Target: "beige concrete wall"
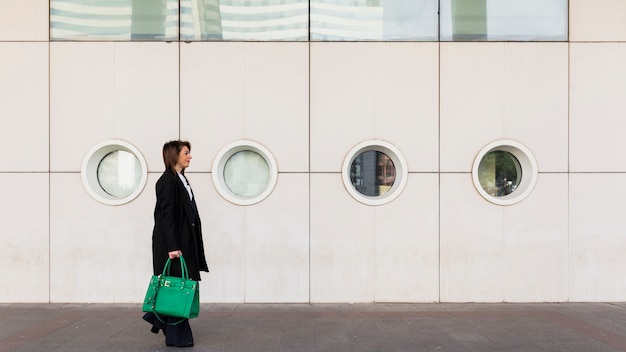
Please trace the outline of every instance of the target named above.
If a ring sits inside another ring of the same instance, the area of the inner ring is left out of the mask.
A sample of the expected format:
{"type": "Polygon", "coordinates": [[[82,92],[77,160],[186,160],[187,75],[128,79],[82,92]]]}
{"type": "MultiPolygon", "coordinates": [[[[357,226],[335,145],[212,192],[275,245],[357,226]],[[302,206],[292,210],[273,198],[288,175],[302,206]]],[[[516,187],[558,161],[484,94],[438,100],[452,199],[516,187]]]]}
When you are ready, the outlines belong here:
{"type": "Polygon", "coordinates": [[[163,168],[159,149],[165,141],[178,137],[192,141],[193,162],[187,173],[199,202],[211,274],[204,274],[201,289],[203,302],[495,302],[626,301],[624,217],[621,212],[626,182],[625,113],[626,9],[620,0],[570,1],[570,42],[540,43],[319,43],[206,42],[200,43],[119,42],[48,42],[47,0],[37,7],[10,0],[0,14],[0,134],[6,146],[0,157],[0,239],[4,253],[0,259],[7,280],[22,284],[0,286],[0,302],[141,302],[151,271],[150,242],[155,183],[163,168]],[[136,146],[146,160],[149,178],[143,191],[133,202],[115,207],[92,199],[81,182],[81,166],[87,150],[107,139],[122,139],[136,146]],[[538,164],[537,186],[523,202],[507,206],[495,205],[482,198],[473,185],[471,172],[475,157],[484,146],[500,138],[518,141],[530,149],[538,164]],[[400,197],[387,204],[371,207],[352,198],[342,183],[342,163],[353,146],[372,139],[387,141],[399,149],[407,161],[408,181],[400,197]],[[276,187],[266,200],[250,206],[235,205],[220,196],[210,176],[216,156],[225,145],[243,139],[259,142],[275,156],[279,174],[276,187]]]}

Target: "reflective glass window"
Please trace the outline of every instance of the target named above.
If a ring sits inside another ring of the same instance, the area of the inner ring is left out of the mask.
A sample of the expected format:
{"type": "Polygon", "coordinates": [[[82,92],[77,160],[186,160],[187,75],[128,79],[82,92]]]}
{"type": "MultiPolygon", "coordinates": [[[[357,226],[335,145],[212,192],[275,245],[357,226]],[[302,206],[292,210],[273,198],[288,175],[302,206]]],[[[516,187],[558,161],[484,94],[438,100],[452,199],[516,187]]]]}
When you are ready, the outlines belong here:
{"type": "Polygon", "coordinates": [[[309,6],[307,0],[181,0],[181,40],[191,41],[200,40],[225,40],[276,41],[308,41],[309,6]]]}
{"type": "Polygon", "coordinates": [[[135,192],[140,185],[142,180],[142,167],[140,162],[136,156],[128,151],[118,150],[105,155],[97,167],[97,175],[98,183],[107,194],[117,198],[124,198],[129,196],[135,192]]]}
{"type": "Polygon", "coordinates": [[[415,40],[434,41],[438,40],[438,0],[310,0],[310,40],[315,41],[387,41],[402,40],[411,41],[415,40]]]}
{"type": "Polygon", "coordinates": [[[494,197],[502,197],[514,192],[519,185],[522,177],[521,165],[517,158],[511,153],[501,150],[496,150],[488,153],[481,159],[478,169],[478,177],[481,186],[485,192],[494,197]]]}
{"type": "Polygon", "coordinates": [[[396,170],[393,162],[391,158],[382,152],[375,150],[370,150],[361,153],[355,157],[351,164],[350,173],[350,180],[354,188],[360,193],[366,196],[379,196],[384,194],[391,189],[395,181],[396,175],[396,170]]]}
{"type": "Polygon", "coordinates": [[[223,172],[224,178],[224,182],[230,191],[238,196],[247,197],[254,197],[259,195],[267,189],[270,179],[270,170],[265,158],[256,152],[248,150],[242,150],[234,154],[226,161],[223,172]]]}
{"type": "Polygon", "coordinates": [[[52,40],[136,40],[175,41],[179,39],[178,26],[178,0],[50,0],[50,27],[52,40]]]}
{"type": "Polygon", "coordinates": [[[568,0],[441,0],[440,5],[440,41],[566,41],[568,37],[568,0]]]}

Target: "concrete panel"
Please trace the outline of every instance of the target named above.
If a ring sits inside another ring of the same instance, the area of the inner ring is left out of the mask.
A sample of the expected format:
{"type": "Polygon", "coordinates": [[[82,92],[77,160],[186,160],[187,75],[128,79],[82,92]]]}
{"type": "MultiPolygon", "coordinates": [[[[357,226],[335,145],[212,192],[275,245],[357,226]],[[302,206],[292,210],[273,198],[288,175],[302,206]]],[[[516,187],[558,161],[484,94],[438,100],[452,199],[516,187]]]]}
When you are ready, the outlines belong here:
{"type": "Polygon", "coordinates": [[[311,302],[373,302],[375,298],[375,259],[376,207],[368,206],[358,202],[344,189],[340,173],[317,173],[311,175],[310,258],[311,302]]]}
{"type": "Polygon", "coordinates": [[[307,172],[309,168],[309,50],[308,43],[247,43],[245,53],[245,130],[241,131],[243,137],[259,142],[272,152],[277,161],[279,172],[307,172]]]}
{"type": "Polygon", "coordinates": [[[514,139],[527,146],[538,161],[539,172],[562,172],[567,170],[567,125],[568,101],[567,82],[568,66],[567,45],[562,43],[441,43],[441,170],[445,172],[469,172],[477,152],[490,142],[500,139],[514,139]]]}
{"type": "Polygon", "coordinates": [[[15,0],[4,0],[0,2],[0,41],[48,41],[49,37],[49,0],[31,0],[27,1],[15,0]]]}
{"type": "Polygon", "coordinates": [[[260,203],[245,207],[244,218],[239,220],[245,224],[245,302],[269,302],[273,303],[286,302],[304,303],[309,301],[309,174],[280,174],[276,189],[267,199],[260,203]]]}
{"type": "Polygon", "coordinates": [[[114,126],[108,132],[118,138],[124,139],[133,144],[143,153],[150,171],[160,172],[164,170],[162,155],[162,146],[166,141],[179,138],[179,47],[177,43],[152,43],[127,42],[115,44],[115,78],[114,97],[115,101],[114,126]]]}
{"type": "Polygon", "coordinates": [[[569,0],[569,38],[570,42],[590,41],[596,42],[601,41],[626,41],[626,3],[621,0],[598,0],[594,1],[582,0],[569,0]]]}
{"type": "Polygon", "coordinates": [[[165,141],[178,138],[178,45],[171,43],[92,43],[56,42],[51,44],[51,99],[50,103],[51,167],[52,171],[79,171],[86,151],[101,141],[114,138],[126,140],[137,147],[144,154],[149,170],[163,171],[161,148],[165,141]]]}
{"type": "Polygon", "coordinates": [[[507,43],[505,47],[505,85],[504,108],[504,125],[503,138],[516,140],[525,145],[534,155],[540,172],[567,172],[568,162],[568,45],[564,43],[507,43]]]}
{"type": "Polygon", "coordinates": [[[310,106],[311,124],[310,128],[311,162],[311,172],[340,172],[343,160],[348,152],[359,143],[373,138],[375,134],[374,84],[372,46],[368,44],[344,43],[310,43],[311,78],[310,106]]]}
{"type": "Polygon", "coordinates": [[[47,171],[49,166],[48,121],[48,43],[0,43],[0,52],[12,54],[0,56],[0,126],[0,139],[6,145],[15,147],[13,152],[2,153],[0,157],[0,171],[47,171]]]}
{"type": "Polygon", "coordinates": [[[191,141],[193,153],[197,156],[194,161],[194,171],[210,172],[216,155],[226,144],[245,137],[245,43],[237,42],[228,42],[222,43],[210,42],[194,43],[181,43],[180,90],[181,137],[191,141]]]}
{"type": "Polygon", "coordinates": [[[338,172],[348,151],[362,141],[375,138],[389,141],[401,149],[407,160],[410,171],[432,171],[437,169],[438,119],[437,44],[431,43],[311,43],[311,167],[313,171],[338,172]]]}
{"type": "Polygon", "coordinates": [[[565,302],[568,298],[568,174],[562,174],[539,174],[537,184],[532,194],[520,203],[504,207],[504,260],[503,265],[505,274],[503,278],[504,302],[565,302]]]}
{"type": "Polygon", "coordinates": [[[505,130],[504,118],[505,108],[505,43],[441,43],[440,114],[440,170],[446,172],[470,172],[477,153],[487,144],[503,137],[505,130]]]}
{"type": "Polygon", "coordinates": [[[100,141],[114,137],[109,131],[114,123],[114,98],[115,76],[114,43],[86,43],[56,42],[50,44],[50,127],[51,171],[80,171],[82,161],[87,151],[100,141]]]}
{"type": "Polygon", "coordinates": [[[0,212],[0,239],[3,249],[3,254],[0,258],[0,264],[3,272],[2,277],[4,282],[0,287],[0,302],[5,303],[49,303],[49,247],[48,214],[49,206],[48,202],[49,186],[48,174],[42,173],[0,173],[0,194],[2,194],[2,208],[0,212]]]}
{"type": "Polygon", "coordinates": [[[499,302],[504,300],[504,265],[505,260],[504,207],[495,205],[482,198],[474,188],[470,174],[461,173],[457,174],[442,174],[440,181],[441,186],[440,215],[440,268],[441,302],[499,302]]]}
{"type": "Polygon", "coordinates": [[[438,170],[439,127],[438,84],[439,45],[434,43],[381,43],[372,48],[374,60],[371,72],[374,76],[373,86],[374,90],[375,138],[389,141],[401,150],[407,161],[409,172],[429,172],[438,170]]]}
{"type": "Polygon", "coordinates": [[[438,175],[434,173],[420,174],[410,173],[405,191],[392,202],[375,208],[375,293],[375,302],[434,302],[439,300],[439,213],[438,209],[439,185],[438,175]]]}
{"type": "Polygon", "coordinates": [[[563,301],[567,299],[567,174],[540,174],[534,192],[522,202],[507,206],[495,205],[482,198],[474,188],[470,174],[441,174],[441,302],[486,302],[563,301]]]}
{"type": "Polygon", "coordinates": [[[623,86],[626,79],[626,43],[583,43],[571,44],[570,55],[570,170],[574,172],[626,172],[626,141],[623,137],[626,133],[626,105],[622,102],[626,101],[626,91],[623,86]]]}
{"type": "Polygon", "coordinates": [[[626,217],[624,217],[623,204],[626,194],[626,174],[622,173],[605,174],[570,174],[570,213],[569,224],[570,230],[569,279],[570,301],[590,301],[601,302],[626,300],[626,280],[623,269],[626,265],[626,234],[623,230],[626,226],[626,217]]]}
{"type": "MultiPolygon", "coordinates": [[[[50,301],[54,303],[70,302],[85,303],[94,302],[107,303],[142,302],[152,271],[151,239],[153,224],[152,216],[155,199],[154,192],[145,191],[131,203],[119,206],[109,206],[98,202],[90,197],[83,187],[79,173],[52,173],[50,180],[50,301]]],[[[153,191],[157,176],[150,173],[146,189],[153,191]]]]}
{"type": "Polygon", "coordinates": [[[276,159],[280,172],[297,172],[308,171],[308,45],[304,43],[193,43],[182,45],[181,84],[181,134],[192,141],[207,158],[200,161],[198,171],[210,171],[215,156],[222,147],[235,140],[248,139],[258,142],[270,150],[276,159]]]}

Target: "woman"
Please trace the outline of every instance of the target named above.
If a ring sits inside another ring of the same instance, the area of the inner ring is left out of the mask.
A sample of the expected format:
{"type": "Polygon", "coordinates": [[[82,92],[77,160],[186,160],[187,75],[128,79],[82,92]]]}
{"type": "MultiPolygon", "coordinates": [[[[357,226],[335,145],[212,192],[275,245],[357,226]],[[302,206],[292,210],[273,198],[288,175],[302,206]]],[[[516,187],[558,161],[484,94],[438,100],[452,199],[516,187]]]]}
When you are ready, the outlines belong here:
{"type": "MultiPolygon", "coordinates": [[[[153,263],[154,276],[161,274],[168,258],[172,259],[170,270],[170,276],[181,276],[181,269],[179,257],[183,255],[188,268],[190,279],[200,281],[200,271],[209,272],[205,257],[201,229],[201,224],[193,193],[184,174],[185,169],[189,166],[191,158],[190,149],[190,142],[177,140],[165,143],[163,147],[163,158],[166,170],[156,183],[156,204],[154,212],[154,227],[152,239],[153,263]]],[[[187,319],[175,325],[169,324],[180,321],[181,318],[156,316],[152,313],[146,313],[143,319],[153,324],[152,332],[157,334],[160,328],[166,337],[166,346],[191,347],[194,343],[191,329],[187,319]]]]}

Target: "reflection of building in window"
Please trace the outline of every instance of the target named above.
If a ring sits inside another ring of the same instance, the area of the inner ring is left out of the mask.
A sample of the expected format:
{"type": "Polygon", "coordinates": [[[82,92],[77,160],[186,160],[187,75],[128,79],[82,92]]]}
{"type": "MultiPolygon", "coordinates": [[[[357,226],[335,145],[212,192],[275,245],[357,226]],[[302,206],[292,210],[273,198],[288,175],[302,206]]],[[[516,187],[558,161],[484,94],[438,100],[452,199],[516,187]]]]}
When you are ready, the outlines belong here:
{"type": "Polygon", "coordinates": [[[350,177],[352,184],[357,191],[362,194],[368,196],[379,196],[389,191],[395,182],[396,174],[395,167],[390,157],[380,151],[370,150],[357,155],[352,163],[350,171],[350,177]]]}
{"type": "Polygon", "coordinates": [[[220,0],[181,0],[180,4],[181,22],[181,40],[223,40],[220,11],[220,0]]]}
{"type": "Polygon", "coordinates": [[[568,25],[567,20],[568,4],[567,0],[473,0],[440,0],[441,32],[440,41],[467,41],[478,40],[482,41],[497,40],[515,40],[534,41],[567,40],[568,25]]]}
{"type": "Polygon", "coordinates": [[[318,40],[383,40],[383,8],[380,3],[380,0],[310,0],[311,39],[318,40]]]}
{"type": "Polygon", "coordinates": [[[519,162],[513,154],[505,151],[498,150],[489,153],[481,160],[478,171],[481,185],[484,190],[489,194],[496,197],[500,197],[505,196],[515,191],[521,180],[521,167],[519,162]]]}
{"type": "Polygon", "coordinates": [[[395,181],[396,176],[396,172],[395,167],[391,158],[385,154],[378,152],[377,155],[377,176],[378,180],[379,194],[383,194],[390,190],[393,185],[395,181]]]}
{"type": "Polygon", "coordinates": [[[51,38],[59,40],[68,39],[77,40],[84,39],[129,40],[135,39],[142,40],[178,40],[178,0],[50,0],[50,16],[51,38]]]}
{"type": "MultiPolygon", "coordinates": [[[[259,0],[252,2],[248,0],[181,0],[181,40],[309,40],[309,1],[297,0],[259,0]]],[[[311,0],[310,5],[311,37],[317,40],[383,40],[383,10],[379,0],[311,0]]]]}
{"type": "Polygon", "coordinates": [[[308,40],[308,0],[259,0],[255,1],[243,0],[182,0],[181,5],[181,39],[186,40],[220,39],[231,40],[308,40]]]}
{"type": "Polygon", "coordinates": [[[403,0],[383,2],[379,0],[210,0],[181,0],[181,40],[286,40],[305,41],[309,39],[320,40],[437,40],[437,0],[403,0]],[[311,29],[309,34],[309,17],[311,29]]]}

